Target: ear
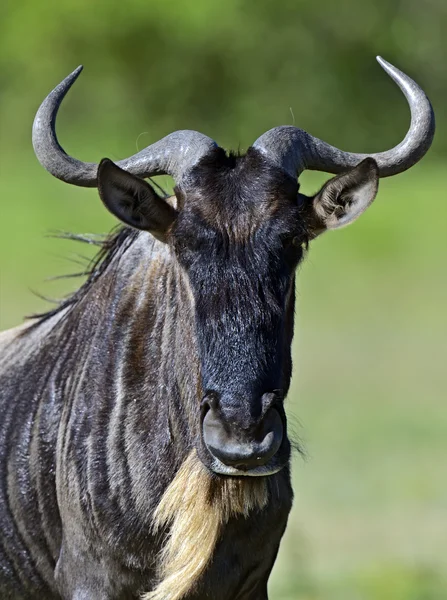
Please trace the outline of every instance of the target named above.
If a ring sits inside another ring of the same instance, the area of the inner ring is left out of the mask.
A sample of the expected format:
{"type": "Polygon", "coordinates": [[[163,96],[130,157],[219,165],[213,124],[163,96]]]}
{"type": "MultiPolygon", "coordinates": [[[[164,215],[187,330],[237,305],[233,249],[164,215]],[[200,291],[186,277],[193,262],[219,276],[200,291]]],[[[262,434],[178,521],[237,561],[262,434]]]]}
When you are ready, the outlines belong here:
{"type": "Polygon", "coordinates": [[[373,201],[377,193],[379,180],[379,173],[377,164],[373,158],[367,158],[351,170],[328,181],[313,199],[314,216],[317,218],[319,229],[336,229],[349,224],[359,217],[373,201]]]}
{"type": "Polygon", "coordinates": [[[136,228],[149,231],[161,241],[166,241],[166,235],[169,228],[177,217],[177,211],[160,197],[156,193],[146,181],[127,172],[118,167],[110,159],[102,159],[98,169],[98,189],[100,197],[108,210],[126,224],[136,228]]]}

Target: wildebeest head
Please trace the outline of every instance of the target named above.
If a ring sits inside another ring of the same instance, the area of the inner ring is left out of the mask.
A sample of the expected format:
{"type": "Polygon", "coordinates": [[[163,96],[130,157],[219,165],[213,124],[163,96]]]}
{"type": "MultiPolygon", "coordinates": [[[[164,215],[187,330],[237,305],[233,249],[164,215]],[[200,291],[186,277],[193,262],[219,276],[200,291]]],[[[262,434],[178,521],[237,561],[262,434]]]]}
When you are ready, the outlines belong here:
{"type": "Polygon", "coordinates": [[[278,471],[288,462],[290,446],[287,436],[283,400],[290,382],[295,270],[309,241],[325,230],[338,228],[355,220],[372,202],[377,192],[379,177],[399,173],[413,165],[425,154],[433,138],[434,122],[430,103],[421,89],[409,78],[381,58],[380,63],[403,91],[409,103],[412,115],[411,127],[404,141],[391,150],[370,156],[343,152],[294,127],[278,127],[262,135],[243,156],[228,155],[211,139],[197,132],[187,131],[173,133],[130,158],[116,163],[104,158],[99,165],[82,163],[66,155],[57,143],[53,126],[58,106],[81,70],[75,71],[46,98],[36,117],[33,136],[34,146],[39,160],[53,175],[72,184],[98,187],[100,195],[107,208],[126,224],[150,232],[162,242],[168,244],[174,261],[184,275],[192,298],[201,375],[201,392],[197,402],[201,432],[197,448],[202,461],[216,473],[236,475],[265,475],[278,471]],[[298,176],[306,168],[336,173],[313,198],[299,193],[298,176]],[[162,173],[172,174],[176,182],[175,202],[165,202],[143,178],[162,173]]]}

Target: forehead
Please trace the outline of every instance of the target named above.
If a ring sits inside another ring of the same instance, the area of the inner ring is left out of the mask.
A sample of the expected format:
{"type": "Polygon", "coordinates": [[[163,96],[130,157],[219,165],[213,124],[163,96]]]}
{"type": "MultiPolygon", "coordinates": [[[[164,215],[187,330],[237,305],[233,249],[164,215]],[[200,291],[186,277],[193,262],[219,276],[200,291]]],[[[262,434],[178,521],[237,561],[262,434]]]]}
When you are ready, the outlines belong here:
{"type": "Polygon", "coordinates": [[[289,221],[295,221],[298,217],[297,196],[298,184],[283,172],[267,163],[260,153],[251,149],[243,156],[227,156],[222,149],[218,149],[215,154],[203,160],[192,172],[184,189],[179,190],[180,212],[184,216],[183,220],[200,227],[209,228],[241,240],[251,237],[255,231],[272,224],[284,225],[289,221]]]}

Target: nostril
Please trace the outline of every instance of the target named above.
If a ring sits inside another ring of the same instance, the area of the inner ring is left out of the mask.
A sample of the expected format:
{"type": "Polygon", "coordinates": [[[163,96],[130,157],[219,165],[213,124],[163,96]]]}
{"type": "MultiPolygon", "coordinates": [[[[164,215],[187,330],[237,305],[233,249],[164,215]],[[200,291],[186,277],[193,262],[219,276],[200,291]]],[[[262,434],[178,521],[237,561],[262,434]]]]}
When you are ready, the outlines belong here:
{"type": "Polygon", "coordinates": [[[202,421],[209,409],[213,410],[217,410],[219,405],[218,397],[217,393],[213,391],[207,392],[202,400],[200,407],[201,411],[202,421]]]}
{"type": "Polygon", "coordinates": [[[270,409],[275,406],[275,404],[279,401],[280,397],[280,390],[276,390],[273,392],[264,393],[261,400],[262,404],[262,418],[264,418],[270,409]]]}
{"type": "Polygon", "coordinates": [[[236,430],[223,421],[220,414],[214,410],[208,410],[203,419],[203,440],[210,453],[222,463],[244,471],[264,465],[273,457],[280,448],[283,438],[283,426],[281,417],[276,409],[272,408],[267,413],[256,433],[248,436],[246,432],[240,430],[236,430]]]}

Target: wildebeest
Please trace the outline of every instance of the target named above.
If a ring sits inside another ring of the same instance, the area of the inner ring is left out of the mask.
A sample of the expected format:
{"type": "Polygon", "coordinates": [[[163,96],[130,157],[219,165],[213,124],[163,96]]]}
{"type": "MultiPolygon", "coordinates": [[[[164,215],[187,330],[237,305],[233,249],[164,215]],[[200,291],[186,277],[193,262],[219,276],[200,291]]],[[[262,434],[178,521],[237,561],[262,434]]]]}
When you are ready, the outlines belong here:
{"type": "Polygon", "coordinates": [[[279,126],[262,135],[243,155],[228,154],[211,139],[195,131],[177,131],[117,165],[105,158],[99,165],[77,161],[62,150],[55,135],[55,118],[61,101],[80,73],[79,68],[52,91],[39,108],[32,131],[36,157],[51,174],[68,183],[97,188],[104,204],[125,226],[108,238],[84,285],[56,309],[0,337],[0,523],[0,599],[116,600],[142,597],[148,600],[266,600],[268,580],[291,508],[290,451],[284,403],[291,377],[295,271],[310,241],[324,231],[349,224],[371,204],[377,192],[379,178],[400,173],[415,164],[429,148],[434,132],[434,115],[425,93],[407,76],[380,58],[379,63],[404,92],[411,109],[412,122],[404,141],[391,150],[369,156],[343,152],[297,128],[279,126]],[[336,173],[314,197],[301,195],[297,179],[304,168],[336,173]],[[165,199],[144,179],[163,173],[175,178],[174,196],[165,199]]]}

